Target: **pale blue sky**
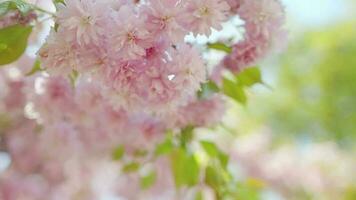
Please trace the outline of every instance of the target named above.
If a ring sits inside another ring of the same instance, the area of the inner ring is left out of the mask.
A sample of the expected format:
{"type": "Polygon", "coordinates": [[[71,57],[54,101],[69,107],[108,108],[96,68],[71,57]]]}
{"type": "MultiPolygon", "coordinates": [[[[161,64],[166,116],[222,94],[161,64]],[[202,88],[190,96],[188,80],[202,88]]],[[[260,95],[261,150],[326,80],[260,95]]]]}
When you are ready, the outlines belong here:
{"type": "Polygon", "coordinates": [[[284,4],[291,23],[296,23],[300,26],[304,26],[307,28],[318,26],[326,25],[332,23],[334,23],[339,20],[343,18],[347,17],[350,12],[349,6],[348,5],[347,0],[282,0],[284,4]]]}

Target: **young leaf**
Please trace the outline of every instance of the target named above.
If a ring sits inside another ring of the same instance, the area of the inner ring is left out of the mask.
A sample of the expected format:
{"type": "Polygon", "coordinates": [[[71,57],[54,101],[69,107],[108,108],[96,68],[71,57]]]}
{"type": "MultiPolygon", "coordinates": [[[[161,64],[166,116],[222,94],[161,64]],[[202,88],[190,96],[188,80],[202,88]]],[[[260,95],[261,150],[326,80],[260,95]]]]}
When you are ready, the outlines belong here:
{"type": "Polygon", "coordinates": [[[124,156],[125,150],[125,149],[123,145],[122,145],[118,146],[118,147],[114,149],[112,156],[113,160],[122,160],[120,159],[124,156]]]}
{"type": "Polygon", "coordinates": [[[223,43],[218,42],[216,43],[210,43],[206,46],[208,46],[208,48],[217,50],[222,51],[227,53],[231,53],[232,52],[232,48],[230,47],[229,47],[223,43]]]}
{"type": "Polygon", "coordinates": [[[1,3],[0,4],[0,16],[2,16],[4,15],[11,10],[17,10],[23,15],[27,15],[32,9],[33,11],[33,7],[29,4],[22,0],[8,0],[10,1],[5,1],[1,3]]]}
{"type": "Polygon", "coordinates": [[[230,97],[240,103],[245,104],[246,104],[247,100],[247,97],[244,90],[243,86],[239,84],[238,83],[226,78],[224,78],[223,83],[223,88],[224,94],[230,97]]]}
{"type": "Polygon", "coordinates": [[[201,99],[207,98],[208,97],[215,93],[219,92],[220,89],[219,88],[212,80],[210,80],[205,83],[201,85],[201,89],[202,90],[198,91],[198,97],[201,99]]]}
{"type": "Polygon", "coordinates": [[[181,149],[178,149],[172,153],[171,158],[171,165],[172,171],[175,181],[176,187],[187,186],[192,186],[198,183],[199,177],[199,167],[197,162],[194,156],[189,154],[185,150],[181,149]]]}
{"type": "Polygon", "coordinates": [[[38,60],[36,60],[30,72],[26,73],[26,76],[30,76],[38,72],[43,71],[43,69],[41,67],[40,61],[38,60]]]}
{"type": "Polygon", "coordinates": [[[219,161],[221,166],[225,169],[226,169],[228,162],[229,158],[227,154],[221,151],[214,143],[207,141],[200,141],[201,145],[206,153],[211,157],[213,158],[217,158],[219,161]]]}
{"type": "Polygon", "coordinates": [[[0,30],[0,45],[2,50],[0,52],[0,65],[5,65],[11,63],[15,61],[23,54],[26,49],[27,45],[27,41],[30,34],[32,30],[32,27],[30,26],[15,25],[13,26],[8,27],[1,29],[0,30]]]}
{"type": "Polygon", "coordinates": [[[140,164],[136,162],[131,162],[123,166],[122,171],[125,173],[129,173],[138,171],[140,167],[140,164]]]}
{"type": "Polygon", "coordinates": [[[69,78],[72,86],[74,87],[79,76],[79,72],[75,70],[74,69],[70,75],[69,73],[69,78]]]}
{"type": "Polygon", "coordinates": [[[155,151],[155,155],[158,156],[163,155],[169,153],[173,150],[173,146],[174,147],[172,142],[171,139],[167,138],[165,141],[157,145],[155,151]]]}
{"type": "Polygon", "coordinates": [[[237,81],[241,84],[245,86],[251,86],[258,83],[263,83],[261,73],[259,69],[260,68],[255,67],[251,67],[244,70],[236,76],[237,81]]]}
{"type": "Polygon", "coordinates": [[[156,179],[156,173],[154,172],[152,172],[147,175],[148,176],[141,177],[140,184],[142,189],[147,189],[153,185],[155,183],[156,179]]]}

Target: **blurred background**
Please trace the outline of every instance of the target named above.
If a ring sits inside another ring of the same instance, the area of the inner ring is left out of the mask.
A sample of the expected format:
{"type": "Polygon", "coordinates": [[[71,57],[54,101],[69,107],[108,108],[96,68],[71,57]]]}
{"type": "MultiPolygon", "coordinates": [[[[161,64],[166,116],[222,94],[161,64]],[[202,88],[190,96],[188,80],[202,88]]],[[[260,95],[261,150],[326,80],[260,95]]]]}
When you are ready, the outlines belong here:
{"type": "Polygon", "coordinates": [[[241,199],[325,199],[356,200],[356,54],[356,1],[346,0],[335,1],[331,0],[284,0],[288,17],[289,43],[285,51],[277,55],[275,54],[266,60],[260,66],[266,84],[257,86],[249,90],[249,100],[246,106],[231,104],[232,108],[229,112],[220,131],[232,132],[237,135],[221,139],[222,147],[229,143],[229,147],[235,161],[234,170],[246,183],[240,190],[241,199]]]}

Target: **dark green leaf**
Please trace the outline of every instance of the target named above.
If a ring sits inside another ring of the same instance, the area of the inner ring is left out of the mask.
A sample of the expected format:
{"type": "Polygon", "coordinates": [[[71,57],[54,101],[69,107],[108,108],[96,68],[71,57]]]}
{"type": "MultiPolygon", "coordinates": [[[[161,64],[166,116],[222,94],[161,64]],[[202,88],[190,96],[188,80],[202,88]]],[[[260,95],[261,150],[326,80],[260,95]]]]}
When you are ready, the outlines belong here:
{"type": "Polygon", "coordinates": [[[32,30],[32,27],[30,26],[15,25],[13,26],[8,27],[1,29],[0,30],[0,44],[2,50],[0,52],[0,65],[3,65],[11,63],[15,61],[23,54],[26,49],[27,45],[27,41],[30,34],[32,30]]]}
{"type": "Polygon", "coordinates": [[[229,47],[223,43],[218,42],[216,43],[210,43],[206,46],[208,46],[208,48],[217,50],[226,52],[227,53],[231,53],[232,51],[232,49],[233,48],[229,47]]]}
{"type": "Polygon", "coordinates": [[[193,139],[194,135],[194,131],[195,127],[191,126],[189,126],[185,127],[185,128],[181,130],[180,139],[180,143],[182,147],[186,147],[187,144],[193,139]]]}

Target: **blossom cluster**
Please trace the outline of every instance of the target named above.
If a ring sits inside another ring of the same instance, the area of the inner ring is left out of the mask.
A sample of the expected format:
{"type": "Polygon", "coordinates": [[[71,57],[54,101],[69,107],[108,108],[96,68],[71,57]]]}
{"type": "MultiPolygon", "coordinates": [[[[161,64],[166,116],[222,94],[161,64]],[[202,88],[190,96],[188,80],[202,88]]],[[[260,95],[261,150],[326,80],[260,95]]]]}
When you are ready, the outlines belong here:
{"type": "Polygon", "coordinates": [[[145,110],[159,112],[168,112],[186,104],[193,99],[200,86],[207,78],[205,65],[198,51],[184,42],[184,36],[190,33],[210,35],[212,28],[221,29],[221,23],[228,19],[229,6],[225,1],[219,0],[180,1],[176,0],[153,0],[136,3],[124,0],[114,1],[76,0],[69,0],[57,11],[56,23],[58,27],[51,32],[46,43],[38,53],[43,65],[51,74],[62,75],[70,74],[74,70],[82,74],[94,74],[94,80],[102,81],[110,92],[113,100],[120,106],[128,107],[132,110],[145,110]]]}
{"type": "Polygon", "coordinates": [[[192,103],[201,112],[188,109],[191,105],[187,106],[168,120],[163,120],[143,113],[137,114],[113,107],[104,97],[100,90],[100,85],[85,79],[79,79],[75,88],[64,77],[39,75],[31,79],[24,79],[23,76],[12,78],[3,69],[0,73],[0,85],[1,89],[0,102],[0,119],[6,118],[7,125],[0,124],[1,142],[0,147],[11,156],[11,166],[5,173],[0,176],[0,198],[8,200],[25,198],[37,200],[46,199],[98,199],[100,195],[95,185],[99,181],[112,181],[104,187],[115,195],[135,199],[152,195],[152,199],[156,199],[156,195],[163,195],[158,188],[166,188],[169,200],[174,190],[173,178],[170,173],[168,161],[160,160],[152,161],[149,166],[160,171],[157,175],[157,185],[144,194],[137,191],[140,190],[139,174],[127,176],[118,173],[125,162],[135,158],[136,152],[147,152],[148,160],[152,155],[155,145],[164,140],[166,129],[171,128],[184,127],[188,125],[201,126],[211,125],[219,120],[223,112],[223,102],[217,96],[192,103]],[[119,162],[112,159],[111,155],[117,147],[122,147],[126,153],[123,161],[119,162]],[[108,180],[105,174],[99,174],[103,171],[115,174],[108,180]],[[130,182],[130,191],[126,186],[130,182]],[[182,116],[192,116],[186,119],[182,116]],[[82,184],[84,179],[88,184],[82,184]],[[211,116],[204,113],[210,112],[211,116]]]}
{"type": "MultiPolygon", "coordinates": [[[[208,78],[206,63],[197,47],[185,42],[185,36],[190,34],[210,36],[212,29],[221,30],[222,24],[237,14],[245,21],[245,39],[233,46],[233,51],[221,62],[226,69],[237,72],[262,58],[282,32],[283,10],[278,0],[148,0],[144,1],[118,0],[65,0],[63,4],[58,2],[53,26],[44,44],[37,53],[41,66],[41,72],[29,77],[24,77],[29,61],[16,63],[24,72],[13,66],[9,71],[1,69],[0,74],[0,148],[11,156],[11,165],[0,177],[0,199],[13,200],[24,199],[45,200],[70,199],[101,199],[98,183],[106,182],[105,189],[109,189],[117,196],[129,199],[176,199],[174,182],[167,159],[150,160],[156,145],[164,140],[168,129],[177,135],[186,127],[208,127],[217,124],[221,119],[225,111],[224,94],[217,92],[201,99],[197,93],[208,78]],[[151,168],[157,169],[157,180],[153,188],[145,192],[140,192],[139,175],[116,174],[123,163],[114,161],[110,155],[119,147],[125,150],[124,162],[143,151],[148,154],[143,163],[149,163],[151,168]],[[10,73],[17,74],[16,78],[9,76],[10,73]]],[[[10,26],[14,21],[11,13],[0,21],[1,26],[10,26]]],[[[193,199],[188,195],[178,199],[193,199]]]]}
{"type": "Polygon", "coordinates": [[[233,9],[244,22],[245,32],[244,39],[236,44],[232,47],[232,53],[224,58],[221,64],[223,67],[235,73],[239,73],[246,68],[254,65],[263,58],[265,57],[268,52],[277,47],[280,48],[285,46],[286,38],[287,36],[286,31],[283,27],[285,18],[284,8],[280,2],[276,0],[257,0],[253,1],[234,0],[228,1],[233,9]]]}

